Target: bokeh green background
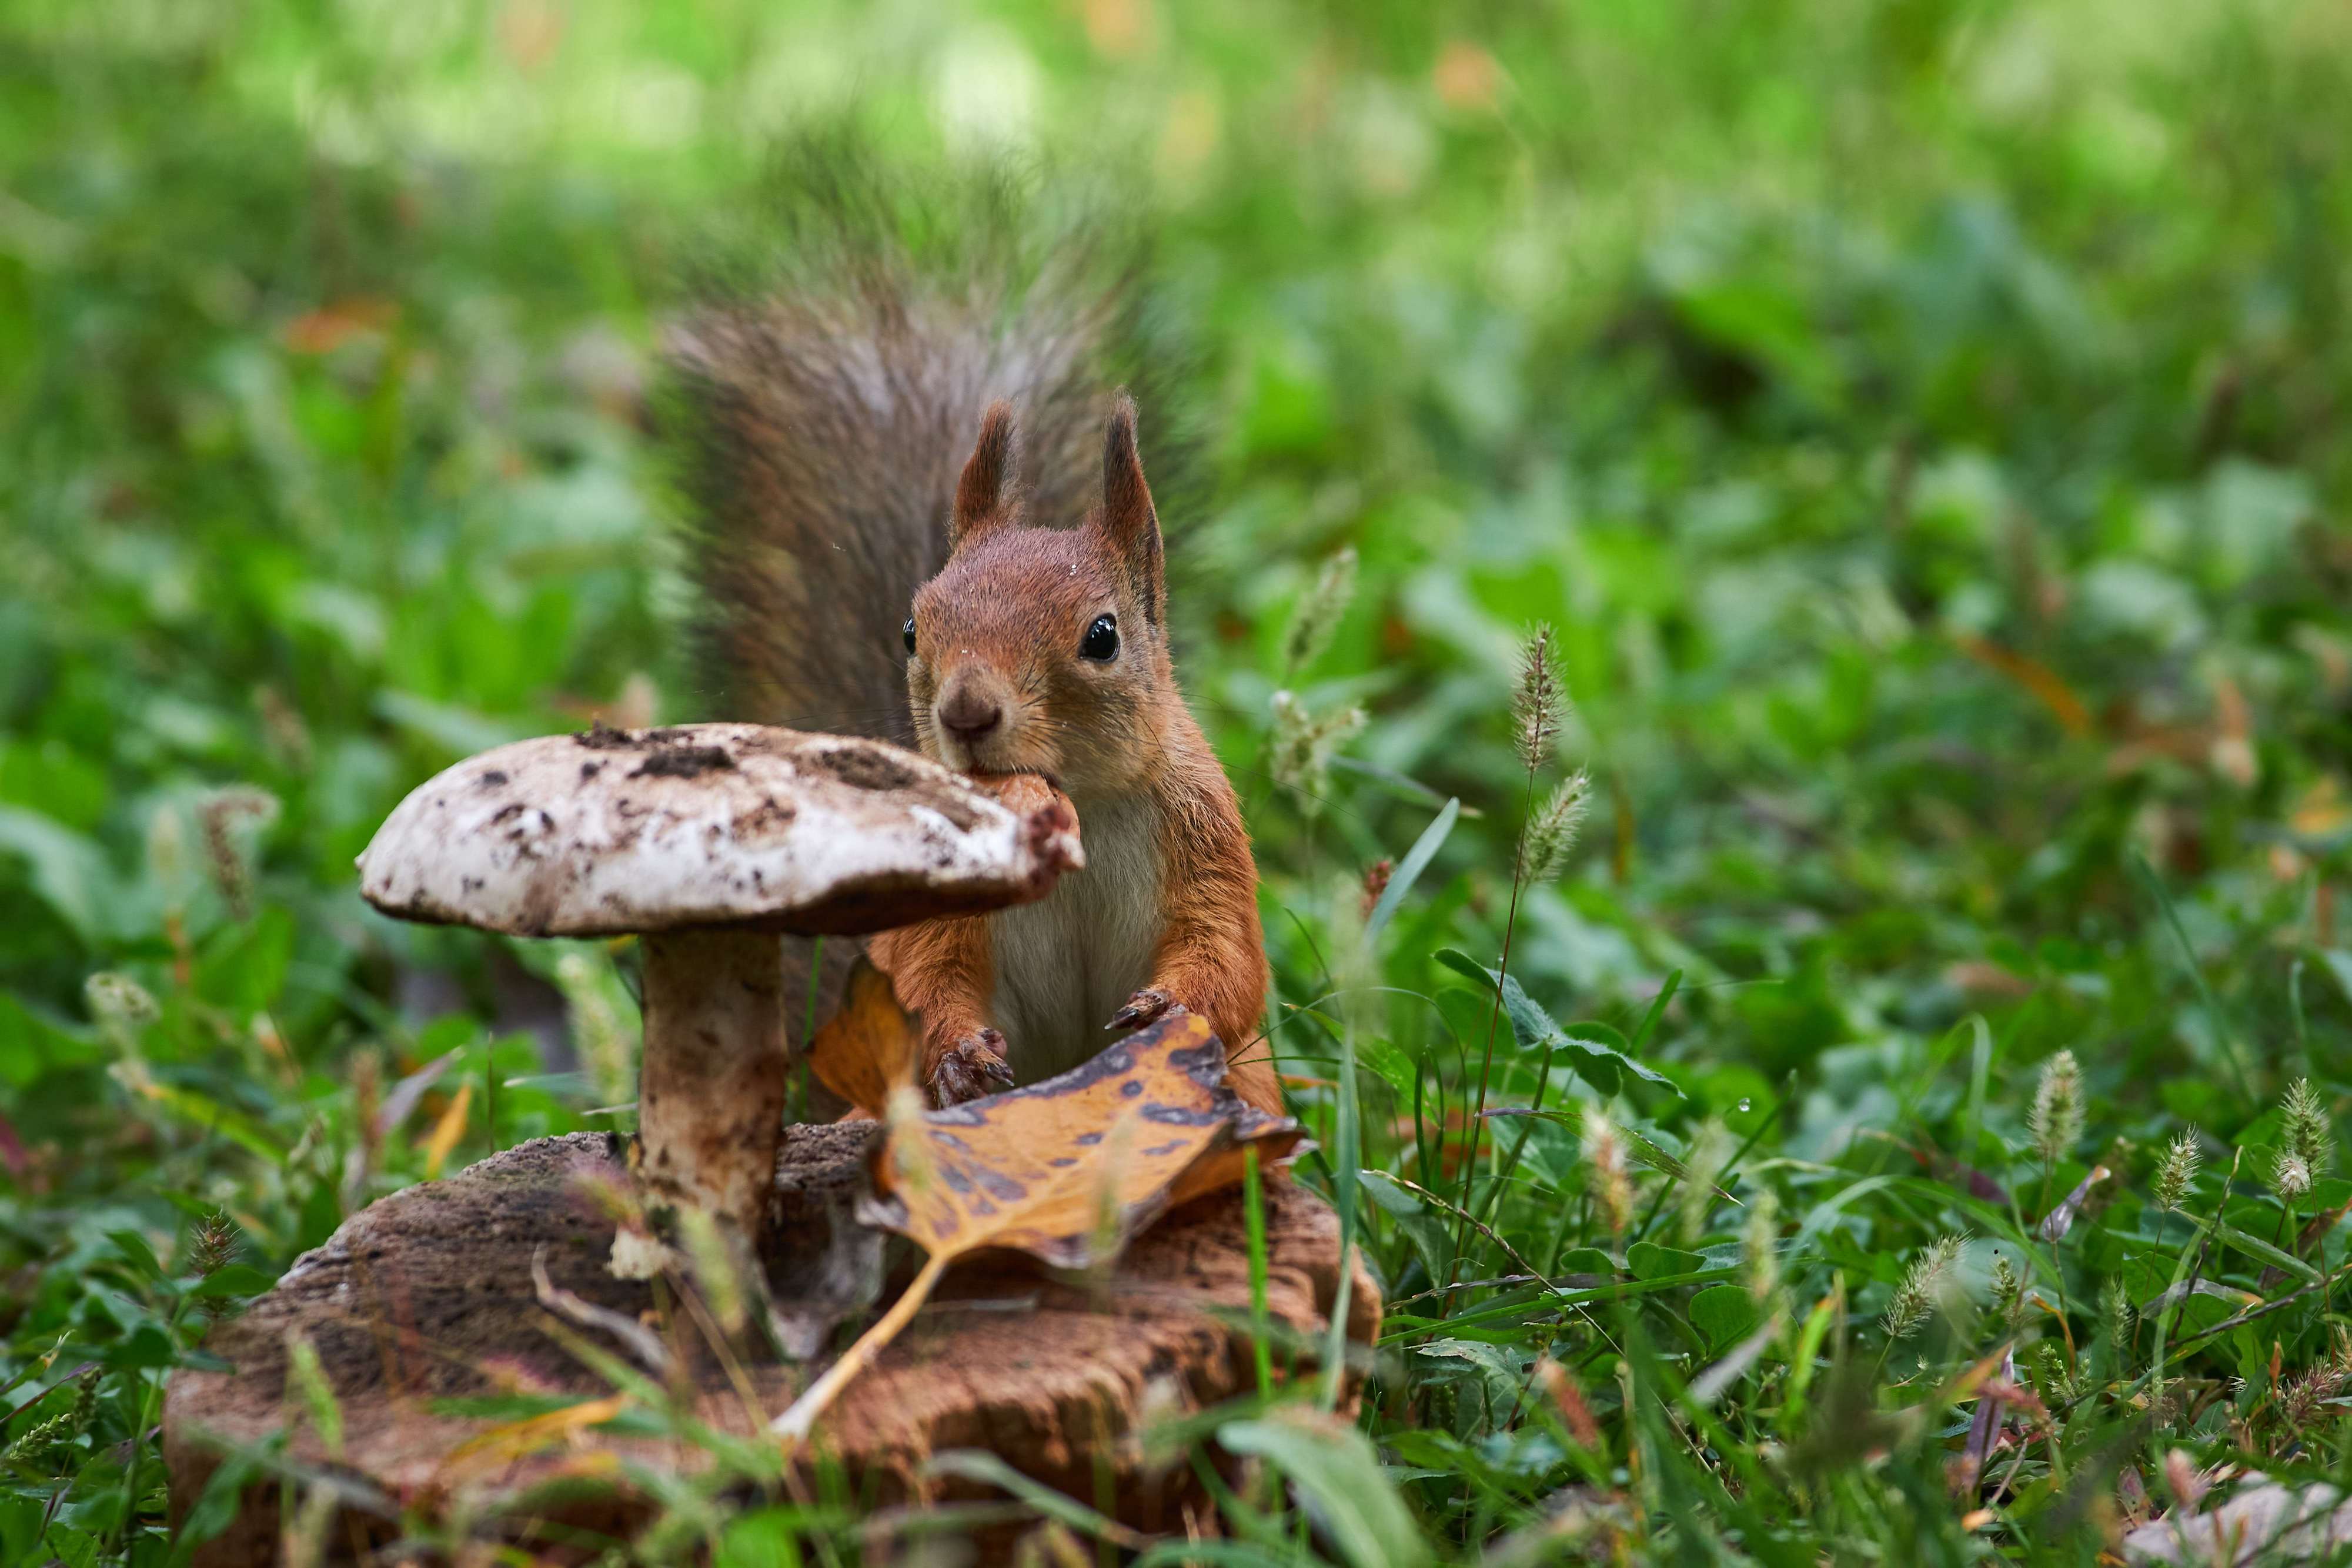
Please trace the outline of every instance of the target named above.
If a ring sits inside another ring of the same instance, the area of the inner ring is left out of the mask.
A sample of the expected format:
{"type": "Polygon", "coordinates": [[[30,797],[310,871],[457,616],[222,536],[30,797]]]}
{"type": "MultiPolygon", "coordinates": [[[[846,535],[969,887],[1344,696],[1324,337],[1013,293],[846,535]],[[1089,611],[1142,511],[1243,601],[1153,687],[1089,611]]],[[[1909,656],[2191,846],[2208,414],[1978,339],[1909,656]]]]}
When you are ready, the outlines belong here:
{"type": "MultiPolygon", "coordinates": [[[[1507,716],[1519,634],[1553,622],[1578,706],[1564,750],[1593,774],[1593,813],[1570,875],[1527,898],[1512,967],[1546,1008],[1631,1030],[1670,971],[1683,987],[1644,1051],[1691,1094],[1620,1105],[1669,1138],[1711,1110],[1761,1144],[1790,1159],[1860,1171],[1916,1126],[1968,1142],[2018,1132],[2032,1065],[2071,1045],[2101,1106],[2093,1134],[2151,1139],[2187,1118],[2234,1135],[2292,1071],[2345,1079],[2352,959],[2332,895],[2352,826],[2352,13],[2336,5],[1948,1],[1454,5],[1053,0],[1002,5],[7,0],[0,22],[0,1360],[15,1374],[56,1345],[106,1370],[9,1417],[12,1440],[91,1386],[91,1414],[11,1460],[0,1524],[11,1557],[47,1523],[113,1551],[160,1552],[153,1469],[133,1471],[143,1401],[196,1319],[172,1282],[191,1219],[222,1207],[265,1276],[377,1191],[626,1099],[626,958],[394,927],[359,905],[350,862],[389,808],[427,772],[497,741],[585,724],[712,717],[692,675],[656,359],[661,326],[720,232],[738,241],[778,135],[845,115],[909,168],[1013,159],[1105,175],[1160,233],[1154,302],[1192,351],[1207,482],[1174,540],[1188,689],[1248,800],[1285,998],[1325,989],[1333,890],[1408,847],[1445,797],[1470,807],[1390,931],[1385,978],[1433,990],[1434,948],[1497,949],[1522,791],[1507,716]],[[1311,790],[1266,768],[1270,699],[1286,683],[1317,712],[1360,701],[1370,721],[1311,790]],[[1355,549],[1361,583],[1332,647],[1304,672],[1280,668],[1282,629],[1322,560],[1355,549]],[[457,1067],[386,1118],[391,1085],[446,1056],[457,1067]],[[1947,1032],[1974,1013],[1991,1023],[1973,1080],[1947,1032]]],[[[1459,1095],[1471,1081],[1435,1013],[1402,1001],[1366,1044],[1366,1116],[1381,1148],[1422,1066],[1459,1095]]],[[[1812,1232],[1813,1266],[1883,1290],[1932,1218],[1916,1207],[1812,1232]]],[[[1329,1079],[1332,1047],[1286,1029],[1295,1072],[1329,1079]]],[[[1392,1286],[1427,1260],[1382,1228],[1392,1286]]]]}

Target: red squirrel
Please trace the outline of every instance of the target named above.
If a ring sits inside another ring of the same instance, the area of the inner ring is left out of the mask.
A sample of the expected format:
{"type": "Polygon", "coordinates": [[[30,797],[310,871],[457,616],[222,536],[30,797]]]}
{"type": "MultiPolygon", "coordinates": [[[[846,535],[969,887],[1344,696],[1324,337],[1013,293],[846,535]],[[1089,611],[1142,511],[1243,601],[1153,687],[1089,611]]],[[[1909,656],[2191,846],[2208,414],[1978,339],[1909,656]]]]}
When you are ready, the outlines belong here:
{"type": "Polygon", "coordinates": [[[1016,436],[1010,407],[992,404],[954,497],[948,563],[917,592],[904,632],[916,731],[926,754],[968,773],[1038,775],[1068,796],[1077,814],[1088,869],[1064,880],[1045,900],[988,916],[929,922],[875,937],[869,954],[926,1024],[924,1076],[937,1103],[949,1104],[1074,1066],[1102,1049],[1104,1030],[1139,1027],[1180,1006],[1204,1015],[1229,1050],[1229,1082],[1251,1104],[1279,1112],[1278,1088],[1263,1050],[1233,1059],[1255,1042],[1267,980],[1249,844],[1234,790],[1179,693],[1168,648],[1161,533],[1137,447],[1136,410],[1122,392],[1108,418],[1101,500],[1076,529],[1029,526],[1015,483],[1016,436]]]}
{"type": "MultiPolygon", "coordinates": [[[[930,921],[869,938],[866,952],[924,1024],[922,1082],[943,1107],[1074,1068],[1129,1030],[1180,1007],[1203,1015],[1228,1049],[1230,1084],[1251,1105],[1279,1113],[1281,1093],[1260,1029],[1267,985],[1254,861],[1235,793],[1180,693],[1169,650],[1161,529],[1138,447],[1135,402],[1096,380],[1117,301],[1065,288],[1056,300],[975,301],[978,288],[929,289],[883,256],[853,269],[848,284],[704,313],[673,341],[698,443],[687,478],[700,506],[689,559],[713,613],[705,644],[740,716],[809,728],[844,728],[915,742],[939,762],[1034,794],[1050,785],[1076,809],[1087,863],[1041,902],[984,916],[930,921]]],[[[827,944],[823,991],[837,991],[846,944],[827,944]]]]}

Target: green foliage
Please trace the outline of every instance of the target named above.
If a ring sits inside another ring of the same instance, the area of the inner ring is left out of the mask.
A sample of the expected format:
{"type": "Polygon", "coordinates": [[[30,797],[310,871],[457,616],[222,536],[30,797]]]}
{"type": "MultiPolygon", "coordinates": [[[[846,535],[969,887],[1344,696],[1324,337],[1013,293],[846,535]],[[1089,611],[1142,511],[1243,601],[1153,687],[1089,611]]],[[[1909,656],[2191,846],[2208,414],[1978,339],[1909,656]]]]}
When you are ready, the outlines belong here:
{"type": "MultiPolygon", "coordinates": [[[[377,920],[354,897],[351,857],[415,780],[482,746],[585,722],[699,718],[649,369],[679,282],[741,240],[764,146],[797,115],[842,108],[910,170],[1009,142],[1108,177],[1161,227],[1157,327],[1192,347],[1213,484],[1171,549],[1188,690],[1244,792],[1265,874],[1276,1050],[1389,1308],[1357,1435],[1328,1431],[1272,1345],[1277,1399],[1175,1436],[1251,1457],[1212,1543],[1112,1542],[1151,1561],[1534,1561],[1615,1547],[1633,1558],[2084,1560],[2211,1461],[2312,1480],[2342,1469],[2347,1182],[2325,1163],[2352,1072],[2352,950],[2337,904],[2352,837],[2352,175],[2341,154],[2352,33],[2328,7],[1981,4],[1260,7],[1019,0],[939,16],[857,5],[82,5],[21,0],[0,10],[0,1560],[161,1563],[171,1554],[152,1428],[165,1372],[204,1360],[203,1330],[373,1197],[524,1136],[614,1124],[635,1027],[626,949],[489,942],[377,920]],[[1513,708],[1523,633],[1547,622],[1560,683],[1533,768],[1513,708]]],[[[745,1451],[705,1490],[664,1481],[665,1521],[623,1554],[769,1564],[864,1551],[854,1498],[782,1499],[745,1451]]],[[[250,1454],[190,1509],[199,1534],[276,1455],[250,1454]]],[[[1007,1494],[1067,1539],[1101,1520],[1007,1494]]]]}

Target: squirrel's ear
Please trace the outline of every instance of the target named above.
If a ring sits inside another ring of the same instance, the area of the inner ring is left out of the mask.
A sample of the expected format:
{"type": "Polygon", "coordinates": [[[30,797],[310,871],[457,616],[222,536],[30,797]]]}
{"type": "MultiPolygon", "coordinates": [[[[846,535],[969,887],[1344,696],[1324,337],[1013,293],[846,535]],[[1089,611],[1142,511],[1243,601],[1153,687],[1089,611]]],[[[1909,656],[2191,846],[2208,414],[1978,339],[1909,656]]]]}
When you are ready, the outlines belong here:
{"type": "Polygon", "coordinates": [[[991,403],[984,413],[977,443],[962,471],[954,499],[950,526],[950,546],[960,546],[1006,518],[1012,511],[1018,455],[1016,433],[1011,404],[1001,400],[991,403]]]}
{"type": "Polygon", "coordinates": [[[1160,530],[1138,450],[1135,402],[1123,388],[1116,395],[1106,434],[1104,458],[1104,490],[1101,526],[1109,542],[1123,559],[1133,584],[1155,625],[1164,622],[1164,587],[1160,530]]]}

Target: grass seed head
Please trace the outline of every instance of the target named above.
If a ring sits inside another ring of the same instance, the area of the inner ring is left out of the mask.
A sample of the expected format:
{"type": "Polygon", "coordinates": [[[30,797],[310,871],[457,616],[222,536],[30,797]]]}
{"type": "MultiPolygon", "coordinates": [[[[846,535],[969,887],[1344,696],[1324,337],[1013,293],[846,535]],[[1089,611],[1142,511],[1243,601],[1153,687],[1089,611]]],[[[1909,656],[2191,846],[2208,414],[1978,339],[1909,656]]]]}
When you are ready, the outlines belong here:
{"type": "Polygon", "coordinates": [[[2055,1340],[2045,1340],[2041,1343],[2034,1362],[2033,1382],[2044,1406],[2055,1406],[2073,1402],[2079,1391],[2065,1354],[2055,1340]]]}
{"type": "Polygon", "coordinates": [[[243,846],[239,842],[239,825],[249,823],[265,828],[280,815],[280,804],[276,796],[256,787],[238,785],[213,791],[199,803],[197,812],[208,873],[232,918],[241,923],[252,917],[253,878],[243,846]]]}
{"type": "Polygon", "coordinates": [[[1565,685],[1559,669],[1556,634],[1549,624],[1538,624],[1523,644],[1521,674],[1514,706],[1517,748],[1522,764],[1531,773],[1543,766],[1563,725],[1567,706],[1565,685]]]}
{"type": "Polygon", "coordinates": [[[894,1087],[887,1103],[885,1118],[888,1128],[887,1151],[894,1164],[898,1186],[914,1194],[927,1193],[938,1177],[932,1147],[927,1135],[925,1114],[928,1107],[920,1092],[908,1082],[894,1087]]]}
{"type": "Polygon", "coordinates": [[[2102,1314],[2110,1358],[2111,1375],[2119,1375],[2130,1361],[2136,1321],[2134,1308],[2121,1278],[2118,1274],[2108,1279],[2102,1296],[2102,1314]]]}
{"type": "Polygon", "coordinates": [[[1548,1355],[1539,1357],[1533,1370],[1534,1378],[1557,1408],[1570,1435],[1582,1448],[1594,1452],[1601,1451],[1604,1440],[1600,1427],[1573,1377],[1548,1355]]]}
{"type": "Polygon", "coordinates": [[[2044,1063],[2029,1115],[2029,1125],[2044,1165],[2054,1165],[2079,1141],[2084,1122],[2079,1064],[2071,1050],[2062,1049],[2044,1063]]]}
{"type": "Polygon", "coordinates": [[[2312,1183],[2312,1173],[2307,1161],[2291,1147],[2279,1150],[2271,1171],[2272,1183],[2282,1199],[2290,1203],[2298,1201],[2309,1192],[2312,1183]]]}
{"type": "Polygon", "coordinates": [[[1883,1326],[1891,1340],[1902,1340],[1916,1333],[1935,1311],[1947,1309],[1956,1297],[1952,1270],[1968,1239],[1964,1235],[1953,1234],[1938,1238],[1914,1260],[1898,1283],[1883,1317],[1883,1326]]]}
{"type": "Polygon", "coordinates": [[[165,889],[175,889],[189,873],[185,830],[181,810],[169,804],[159,807],[149,818],[144,846],[147,867],[155,883],[165,889]]]}
{"type": "Polygon", "coordinates": [[[317,1437],[331,1457],[341,1459],[344,1427],[341,1409],[312,1340],[299,1327],[287,1329],[284,1339],[288,1391],[299,1398],[317,1437]]]}
{"type": "Polygon", "coordinates": [[[1581,769],[1558,787],[1532,817],[1528,826],[1525,861],[1528,882],[1538,883],[1554,879],[1565,870],[1589,806],[1589,778],[1581,769]]]}
{"type": "Polygon", "coordinates": [[[698,1289],[715,1323],[730,1337],[740,1335],[748,1321],[748,1294],[738,1252],[714,1216],[698,1207],[681,1207],[677,1213],[677,1234],[693,1269],[693,1285],[698,1289]]]}
{"type": "Polygon", "coordinates": [[[1623,1142],[1613,1124],[1597,1105],[1586,1108],[1582,1148],[1590,1167],[1592,1199],[1612,1234],[1622,1236],[1632,1224],[1633,1196],[1623,1142]]]}
{"type": "Polygon", "coordinates": [[[2201,1154],[2196,1127],[2192,1126],[2171,1141],[2161,1160],[2156,1176],[2155,1193],[2161,1206],[2167,1210],[2180,1211],[2191,1189],[2201,1163],[2201,1154]]]}
{"type": "Polygon", "coordinates": [[[363,1207],[370,1195],[370,1187],[382,1165],[386,1129],[382,1126],[379,1114],[383,1093],[383,1057],[375,1047],[363,1047],[352,1054],[348,1067],[352,1093],[351,1126],[353,1136],[341,1172],[341,1189],[348,1210],[363,1207]]]}
{"type": "Polygon", "coordinates": [[[236,1240],[236,1228],[224,1212],[216,1208],[192,1228],[188,1255],[189,1270],[202,1278],[208,1278],[226,1266],[233,1255],[236,1240]]]}
{"type": "Polygon", "coordinates": [[[2324,1363],[2302,1374],[2284,1380],[2279,1392],[2280,1420],[2290,1435],[2298,1437],[2322,1421],[2327,1413],[2328,1402],[2341,1395],[2346,1377],[2341,1368],[2332,1363],[2324,1363]]]}
{"type": "Polygon", "coordinates": [[[1282,652],[1283,669],[1292,674],[1312,664],[1328,647],[1354,595],[1359,557],[1352,547],[1343,547],[1326,560],[1312,585],[1299,600],[1285,632],[1282,652]]]}
{"type": "Polygon", "coordinates": [[[1748,1222],[1742,1237],[1742,1270],[1750,1297],[1760,1306],[1770,1301],[1780,1287],[1779,1232],[1779,1204],[1776,1191],[1769,1187],[1759,1190],[1749,1202],[1748,1222]]]}
{"type": "Polygon", "coordinates": [[[2281,1104],[2283,1146],[2302,1161],[2308,1176],[2315,1178],[2325,1174],[2332,1163],[2333,1137],[2325,1104],[2308,1078],[2297,1080],[2287,1091],[2281,1104]]]}
{"type": "Polygon", "coordinates": [[[161,1017],[161,1009],[152,994],[130,976],[103,970],[88,976],[84,987],[86,1005],[108,1039],[126,1054],[135,1051],[140,1032],[161,1017]]]}
{"type": "Polygon", "coordinates": [[[1268,771],[1276,786],[1301,793],[1303,808],[1311,815],[1319,806],[1330,758],[1339,745],[1364,728],[1369,719],[1362,706],[1353,705],[1324,714],[1312,713],[1292,692],[1277,691],[1272,700],[1272,737],[1268,755],[1268,771]]]}
{"type": "MultiPolygon", "coordinates": [[[[187,1250],[186,1264],[188,1271],[204,1280],[215,1274],[233,1259],[236,1239],[236,1228],[224,1212],[216,1209],[192,1227],[187,1250]]],[[[198,1311],[208,1319],[226,1315],[231,1303],[221,1297],[203,1297],[198,1311]]]]}
{"type": "Polygon", "coordinates": [[[2023,1280],[2005,1253],[1996,1254],[1991,1274],[1991,1311],[2005,1333],[2014,1333],[2021,1325],[2026,1300],[2023,1280]]]}
{"type": "Polygon", "coordinates": [[[566,1004],[572,1043],[601,1103],[614,1105],[635,1098],[637,1085],[636,1032],[625,1026],[603,978],[609,967],[577,952],[566,953],[556,965],[556,980],[566,1004]]]}
{"type": "Polygon", "coordinates": [[[1710,1118],[1701,1126],[1689,1149],[1678,1197],[1680,1231],[1685,1243],[1694,1242],[1705,1232],[1706,1220],[1713,1208],[1716,1185],[1732,1153],[1729,1131],[1718,1118],[1710,1118]]]}
{"type": "Polygon", "coordinates": [[[33,1424],[0,1449],[0,1462],[13,1466],[36,1464],[68,1434],[73,1424],[72,1412],[68,1409],[59,1411],[33,1424]]]}

